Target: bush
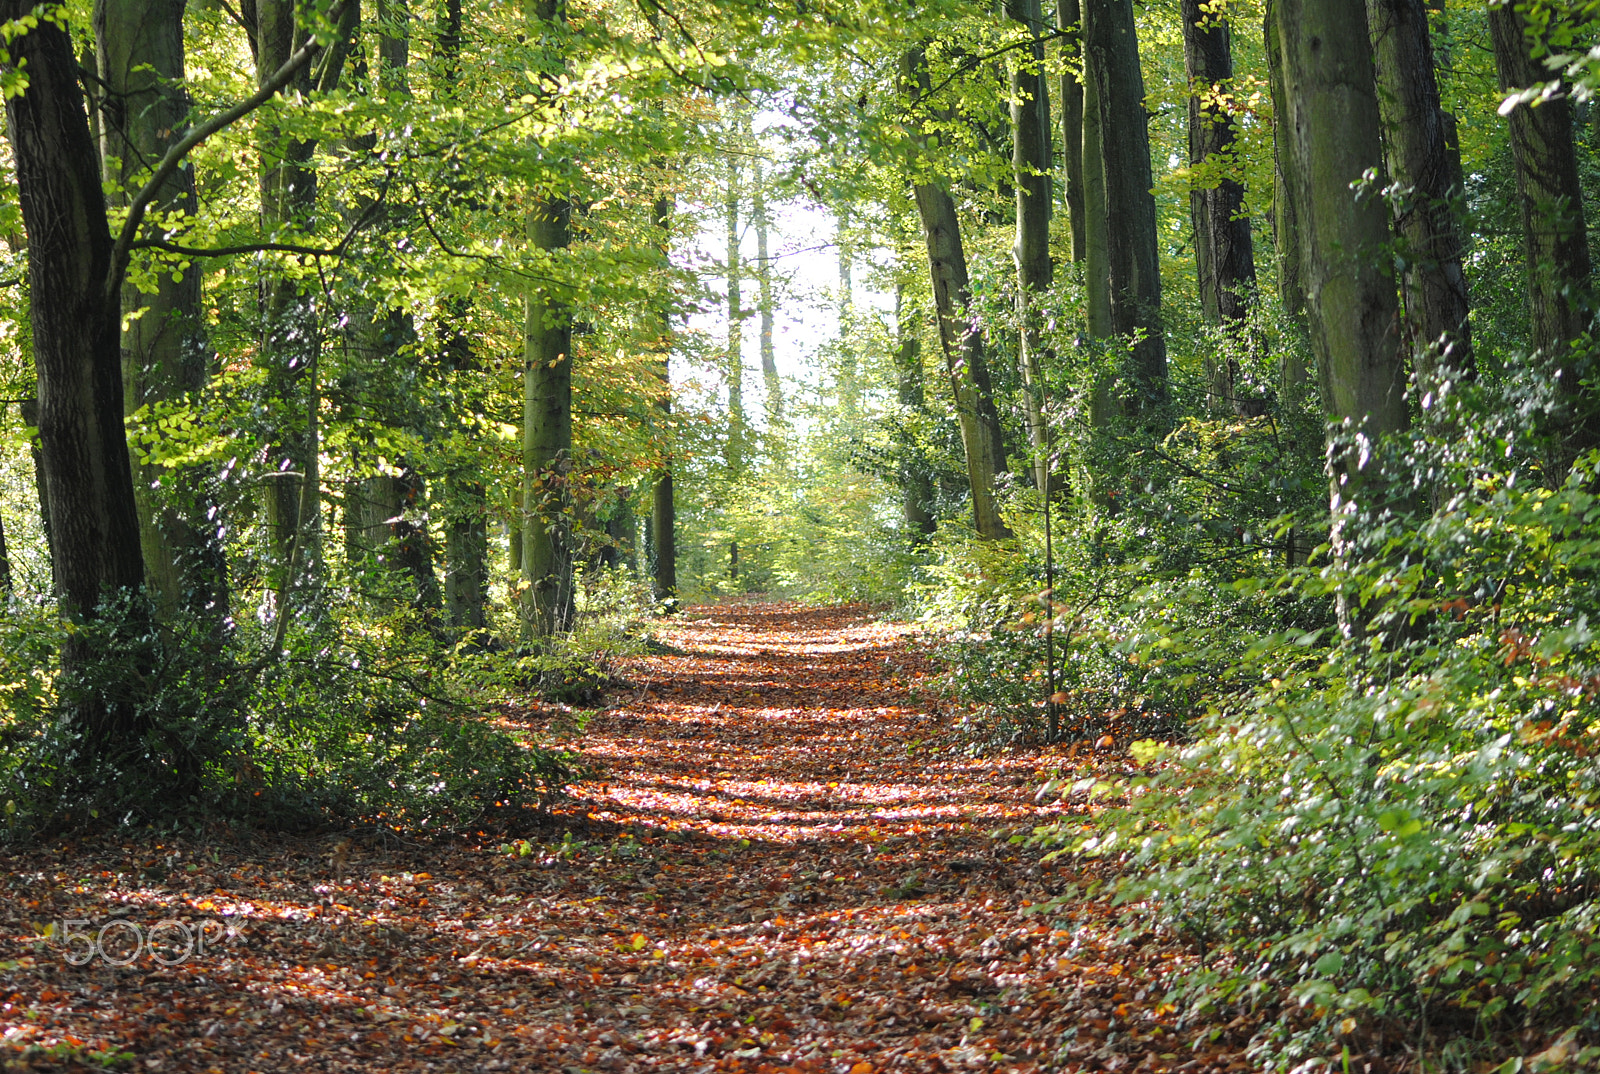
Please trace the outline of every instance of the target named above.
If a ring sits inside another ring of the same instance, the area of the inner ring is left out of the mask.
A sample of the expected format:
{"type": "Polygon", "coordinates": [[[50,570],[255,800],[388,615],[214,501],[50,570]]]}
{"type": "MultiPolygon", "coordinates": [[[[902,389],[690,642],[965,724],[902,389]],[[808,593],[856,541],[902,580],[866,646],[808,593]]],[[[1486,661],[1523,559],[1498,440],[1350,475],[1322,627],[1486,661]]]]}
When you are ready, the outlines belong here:
{"type": "MultiPolygon", "coordinates": [[[[1086,824],[1080,816],[1036,831],[1031,840],[1054,851],[1114,858],[1126,869],[1107,894],[1135,930],[1157,927],[1192,944],[1204,968],[1179,980],[1173,997],[1193,1020],[1243,1008],[1275,1015],[1253,1046],[1255,1060],[1271,1067],[1326,1061],[1407,1037],[1432,1055],[1449,1039],[1451,1066],[1493,1062],[1527,1050],[1509,1034],[1529,1026],[1562,1038],[1570,1058],[1593,1059],[1600,1028],[1600,726],[1600,652],[1589,610],[1600,606],[1600,454],[1589,456],[1558,489],[1538,484],[1537,454],[1503,435],[1510,425],[1484,419],[1473,434],[1401,444],[1373,464],[1388,480],[1353,526],[1365,536],[1349,555],[1264,582],[1241,578],[1229,585],[1233,600],[1343,604],[1350,611],[1345,630],[1301,624],[1262,635],[1244,649],[1209,623],[1147,626],[1128,648],[1150,663],[1225,662],[1227,672],[1204,687],[1209,710],[1188,746],[1142,746],[1143,772],[1091,788],[1113,806],[1086,824]]],[[[1171,601],[1157,589],[1146,595],[1147,608],[1171,601]]]]}
{"type": "Polygon", "coordinates": [[[288,632],[283,653],[246,663],[248,637],[200,640],[153,626],[128,603],[103,609],[89,622],[63,623],[47,610],[14,602],[0,615],[1,733],[8,747],[0,764],[0,794],[13,835],[95,820],[129,823],[192,821],[197,814],[288,828],[360,819],[408,829],[469,825],[497,805],[543,805],[576,775],[574,756],[547,748],[492,716],[508,697],[522,697],[528,675],[575,693],[588,693],[610,679],[602,661],[570,650],[532,658],[450,646],[419,625],[410,608],[382,614],[356,604],[320,618],[314,629],[288,632]],[[66,713],[85,697],[125,706],[134,735],[115,749],[88,742],[66,713]],[[105,655],[75,680],[62,675],[59,654],[70,637],[105,655]]]}

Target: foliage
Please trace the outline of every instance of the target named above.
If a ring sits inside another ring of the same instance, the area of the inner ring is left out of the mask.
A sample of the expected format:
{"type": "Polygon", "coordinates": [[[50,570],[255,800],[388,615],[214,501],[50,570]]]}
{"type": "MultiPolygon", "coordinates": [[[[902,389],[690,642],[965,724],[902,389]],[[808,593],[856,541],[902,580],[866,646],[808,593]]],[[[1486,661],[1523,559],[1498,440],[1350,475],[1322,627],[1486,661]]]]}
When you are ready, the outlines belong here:
{"type": "Polygon", "coordinates": [[[498,727],[492,713],[531,686],[552,696],[592,696],[596,680],[605,681],[602,656],[579,657],[570,649],[540,657],[474,652],[470,640],[455,647],[418,628],[410,609],[375,618],[359,608],[343,609],[323,630],[291,632],[282,655],[245,664],[243,638],[220,641],[166,635],[152,628],[132,637],[121,624],[140,620],[108,608],[88,623],[62,624],[47,614],[14,605],[2,621],[7,656],[3,735],[8,746],[0,793],[11,805],[12,833],[102,818],[126,824],[160,821],[202,810],[217,816],[272,826],[300,827],[363,819],[400,829],[460,827],[496,806],[545,805],[576,774],[575,757],[498,727]],[[82,696],[129,703],[140,733],[129,754],[94,753],[57,713],[82,696]],[[140,673],[129,677],[124,667],[97,665],[94,678],[68,682],[51,659],[72,631],[116,631],[118,653],[140,673]],[[143,684],[138,697],[108,697],[107,690],[132,678],[143,684]]]}
{"type": "Polygon", "coordinates": [[[1484,417],[1466,437],[1398,443],[1375,464],[1391,492],[1376,492],[1358,524],[1368,551],[1263,581],[1241,577],[1229,587],[1236,600],[1343,602],[1366,609],[1371,627],[1342,635],[1329,626],[1300,623],[1260,635],[1241,653],[1210,623],[1152,624],[1124,646],[1129,655],[1189,672],[1197,663],[1224,662],[1229,675],[1203,691],[1209,708],[1190,746],[1145,749],[1142,772],[1094,788],[1114,805],[1096,820],[1043,826],[1032,841],[1068,852],[1114,857],[1129,869],[1110,896],[1141,927],[1155,926],[1191,943],[1205,968],[1178,981],[1173,995],[1195,1019],[1219,1009],[1261,1009],[1281,1015],[1254,1043],[1258,1059],[1277,1068],[1325,1054],[1331,1040],[1359,1053],[1425,1018],[1428,1052],[1457,1037],[1481,1040],[1474,1062],[1505,1059],[1505,1035],[1523,1026],[1571,1027],[1580,1042],[1593,1039],[1600,854],[1594,807],[1600,796],[1592,761],[1600,672],[1589,610],[1595,606],[1600,510],[1594,491],[1600,456],[1590,455],[1556,488],[1539,482],[1536,444],[1519,432],[1529,408],[1528,391],[1476,389],[1456,401],[1484,417]],[[1388,507],[1427,471],[1442,476],[1444,506],[1430,515],[1396,517],[1388,507]]]}

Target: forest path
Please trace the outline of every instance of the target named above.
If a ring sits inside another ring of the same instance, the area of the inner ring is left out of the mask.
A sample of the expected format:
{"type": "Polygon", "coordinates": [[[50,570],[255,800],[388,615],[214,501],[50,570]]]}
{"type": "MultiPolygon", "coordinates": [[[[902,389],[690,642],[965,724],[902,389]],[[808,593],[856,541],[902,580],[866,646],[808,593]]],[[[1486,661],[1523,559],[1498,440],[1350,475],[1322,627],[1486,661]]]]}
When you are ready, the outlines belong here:
{"type": "MultiPolygon", "coordinates": [[[[1026,909],[1063,889],[1068,879],[1031,852],[986,835],[1000,825],[1026,829],[1066,806],[1034,802],[1036,784],[1061,765],[1081,773],[1124,763],[1058,751],[971,759],[949,750],[948,715],[926,681],[933,671],[910,627],[876,622],[866,609],[739,604],[694,609],[658,627],[664,651],[623,661],[629,682],[572,742],[601,769],[524,840],[493,834],[420,843],[390,838],[276,837],[229,843],[133,834],[0,855],[0,1044],[0,1069],[78,1069],[87,1058],[147,1072],[507,1072],[626,1074],[645,1071],[858,1074],[898,1071],[1243,1070],[1229,1040],[1198,1026],[1176,1036],[1159,980],[1176,955],[1148,939],[1121,944],[1102,904],[1073,902],[1044,915],[1026,909]],[[179,964],[68,964],[64,943],[41,938],[42,923],[78,919],[80,938],[113,922],[112,940],[170,918],[211,922],[210,946],[179,964]]],[[[511,716],[555,734],[562,714],[535,705],[511,716]]]]}

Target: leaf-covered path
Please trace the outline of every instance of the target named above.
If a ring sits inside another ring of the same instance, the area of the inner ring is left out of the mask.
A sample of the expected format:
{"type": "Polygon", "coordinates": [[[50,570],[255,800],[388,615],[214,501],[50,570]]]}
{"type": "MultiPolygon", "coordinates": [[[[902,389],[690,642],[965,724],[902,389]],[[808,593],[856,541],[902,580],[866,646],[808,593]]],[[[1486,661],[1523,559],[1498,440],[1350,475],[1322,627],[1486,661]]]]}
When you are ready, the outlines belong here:
{"type": "Polygon", "coordinates": [[[662,629],[663,652],[626,662],[630,684],[577,740],[602,771],[559,811],[559,837],[444,847],[319,839],[214,849],[197,844],[68,846],[11,858],[0,961],[1,1054],[36,1067],[102,1050],[148,1071],[811,1071],[852,1074],[882,1071],[1203,1069],[1195,1051],[1175,1039],[1154,982],[1168,951],[1113,942],[1114,922],[1082,910],[1047,916],[1026,912],[1066,882],[1036,855],[987,837],[995,826],[1030,826],[1060,804],[1037,805],[1033,790],[1064,755],[1013,754],[978,760],[929,748],[948,724],[926,682],[932,670],[905,628],[877,623],[863,610],[751,604],[697,609],[662,629]],[[43,921],[85,917],[95,929],[115,915],[146,928],[163,918],[222,919],[236,930],[199,956],[168,969],[143,956],[128,967],[67,965],[59,946],[33,936],[43,921]]]}

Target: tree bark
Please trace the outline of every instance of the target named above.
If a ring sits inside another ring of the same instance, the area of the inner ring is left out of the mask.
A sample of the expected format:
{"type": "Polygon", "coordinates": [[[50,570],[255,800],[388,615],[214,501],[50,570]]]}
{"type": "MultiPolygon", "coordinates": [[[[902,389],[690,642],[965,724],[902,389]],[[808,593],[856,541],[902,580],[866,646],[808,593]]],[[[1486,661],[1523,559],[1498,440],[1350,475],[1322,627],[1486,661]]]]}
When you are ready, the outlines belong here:
{"type": "MultiPolygon", "coordinates": [[[[954,202],[943,187],[929,180],[914,183],[914,195],[924,232],[937,320],[964,450],[976,532],[983,539],[1003,539],[1013,536],[1000,517],[995,481],[1006,465],[998,412],[994,404],[982,333],[974,326],[969,310],[971,299],[967,262],[954,202]]],[[[930,91],[923,49],[914,47],[901,60],[906,94],[911,97],[930,91]]]]}
{"type": "Polygon", "coordinates": [[[1086,310],[1086,330],[1092,339],[1105,339],[1113,335],[1110,289],[1110,232],[1107,212],[1100,104],[1102,90],[1096,70],[1086,60],[1084,66],[1081,157],[1083,170],[1086,310]]]}
{"type": "Polygon", "coordinates": [[[1065,201],[1068,209],[1071,240],[1071,261],[1082,263],[1086,256],[1086,241],[1084,191],[1084,141],[1083,128],[1085,111],[1082,63],[1080,0],[1059,0],[1057,7],[1057,29],[1069,35],[1063,38],[1064,69],[1061,77],[1060,104],[1063,152],[1062,177],[1065,201]]]}
{"type": "Polygon", "coordinates": [[[1463,246],[1459,206],[1465,202],[1452,162],[1446,118],[1442,111],[1426,8],[1422,0],[1367,0],[1367,13],[1373,45],[1387,162],[1395,187],[1392,206],[1404,269],[1400,277],[1405,301],[1405,326],[1425,412],[1434,408],[1439,380],[1471,379],[1476,373],[1470,333],[1468,291],[1462,263],[1463,246]]]}
{"type": "Polygon", "coordinates": [[[759,293],[759,352],[766,393],[765,415],[769,438],[773,439],[776,451],[780,452],[786,447],[783,426],[784,422],[782,388],[775,358],[774,324],[775,310],[769,243],[769,222],[765,197],[762,158],[759,151],[752,157],[752,219],[757,239],[757,260],[756,269],[759,293]]]}
{"type": "Polygon", "coordinates": [[[1084,0],[1085,52],[1094,80],[1100,130],[1108,240],[1111,333],[1128,341],[1129,357],[1117,392],[1119,405],[1129,417],[1150,428],[1165,427],[1168,396],[1166,348],[1161,323],[1161,290],[1145,94],[1131,0],[1084,0]]]}
{"type": "MultiPolygon", "coordinates": [[[[521,610],[524,637],[529,640],[569,629],[575,613],[574,556],[572,533],[572,308],[561,283],[542,282],[531,285],[525,303],[524,366],[521,610]]],[[[565,197],[539,193],[525,220],[530,247],[550,255],[568,248],[571,240],[571,204],[565,197]]],[[[531,37],[566,33],[566,0],[526,0],[524,11],[531,37]]]]}
{"type": "MultiPolygon", "coordinates": [[[[651,487],[651,506],[649,518],[652,581],[654,599],[674,608],[677,594],[676,567],[675,497],[670,455],[663,450],[664,461],[657,471],[651,487]]],[[[660,337],[659,392],[656,405],[661,417],[664,437],[668,434],[671,410],[670,356],[672,348],[672,334],[669,308],[664,304],[657,314],[660,337]]],[[[675,202],[670,195],[656,198],[652,213],[659,239],[662,264],[669,264],[672,216],[675,202]]]]}
{"type": "MultiPolygon", "coordinates": [[[[1318,358],[1324,402],[1333,431],[1329,451],[1331,537],[1335,555],[1348,560],[1360,554],[1359,512],[1376,513],[1387,505],[1372,499],[1388,491],[1374,488],[1368,465],[1373,440],[1407,429],[1406,385],[1387,212],[1379,192],[1385,186],[1377,97],[1363,0],[1281,0],[1277,30],[1284,63],[1285,135],[1298,185],[1294,193],[1306,243],[1305,276],[1312,337],[1318,358]]],[[[1341,620],[1347,630],[1360,629],[1375,609],[1358,607],[1358,598],[1340,595],[1341,620]]]]}
{"type": "MultiPolygon", "coordinates": [[[[1235,336],[1248,314],[1248,304],[1256,279],[1250,221],[1243,211],[1245,188],[1232,177],[1217,178],[1204,174],[1209,167],[1225,166],[1237,137],[1236,125],[1227,104],[1217,98],[1232,91],[1233,70],[1230,29],[1223,15],[1202,9],[1202,0],[1180,0],[1186,72],[1190,87],[1188,106],[1189,164],[1201,174],[1191,186],[1190,203],[1201,305],[1209,321],[1227,326],[1235,336]]],[[[1212,407],[1219,412],[1232,413],[1235,406],[1234,360],[1225,355],[1208,359],[1212,407]]]]}
{"type": "MultiPolygon", "coordinates": [[[[1268,61],[1270,95],[1274,115],[1273,132],[1274,160],[1273,235],[1279,301],[1288,317],[1298,324],[1304,324],[1306,314],[1303,275],[1304,252],[1295,191],[1300,180],[1293,172],[1293,162],[1288,133],[1288,105],[1285,99],[1282,48],[1277,29],[1277,13],[1280,0],[1266,0],[1264,19],[1264,52],[1268,61]]],[[[1284,348],[1279,372],[1280,388],[1285,398],[1294,398],[1303,391],[1308,378],[1305,364],[1298,359],[1299,348],[1284,348]]]]}
{"type": "Polygon", "coordinates": [[[1053,286],[1053,264],[1049,247],[1053,163],[1047,82],[1044,72],[1043,19],[1039,0],[1006,0],[1006,17],[1022,24],[1035,40],[1024,56],[1012,58],[1010,115],[1012,130],[1016,226],[1012,252],[1018,279],[1019,360],[1024,386],[1024,404],[1031,454],[1030,466],[1036,490],[1048,496],[1053,445],[1045,421],[1044,367],[1052,362],[1043,340],[1043,316],[1039,301],[1053,286]]]}
{"type": "MultiPolygon", "coordinates": [[[[896,324],[900,342],[895,352],[897,400],[905,414],[919,414],[925,409],[925,383],[920,342],[913,324],[908,324],[900,291],[897,287],[896,300],[896,324]]],[[[900,467],[903,517],[906,529],[914,543],[923,544],[935,532],[936,524],[931,508],[933,501],[932,475],[920,459],[920,453],[912,450],[908,443],[906,456],[900,467]]]]}
{"type": "MultiPolygon", "coordinates": [[[[26,71],[27,89],[5,101],[23,221],[27,235],[33,350],[38,382],[38,424],[55,587],[63,615],[91,621],[110,611],[105,602],[131,600],[122,630],[137,639],[142,605],[137,595],[145,575],[124,421],[118,296],[107,293],[113,247],[96,153],[68,33],[52,22],[42,21],[8,46],[13,60],[26,71]]],[[[132,749],[144,726],[135,703],[140,669],[116,642],[79,629],[65,636],[60,659],[69,683],[78,682],[67,708],[69,725],[85,756],[113,756],[132,749]]],[[[25,0],[0,0],[0,20],[22,19],[33,7],[25,0]]]]}
{"type": "MultiPolygon", "coordinates": [[[[186,133],[189,102],[184,88],[183,0],[98,0],[94,16],[98,75],[105,97],[98,114],[102,168],[114,205],[125,206],[169,148],[186,133]]],[[[134,486],[147,584],[159,616],[169,622],[181,613],[207,624],[211,633],[223,629],[228,611],[226,568],[214,502],[205,489],[209,475],[196,468],[169,469],[143,463],[133,456],[134,486]]],[[[200,273],[192,263],[178,268],[161,264],[150,295],[131,284],[123,284],[121,352],[125,414],[130,417],[147,404],[178,403],[204,390],[212,361],[200,321],[200,273]]],[[[192,166],[175,170],[150,205],[155,213],[192,213],[197,209],[192,166]]]]}
{"type": "MultiPolygon", "coordinates": [[[[1600,414],[1581,381],[1594,373],[1592,357],[1576,353],[1572,345],[1585,332],[1593,311],[1592,269],[1574,139],[1572,101],[1567,95],[1514,106],[1508,115],[1523,235],[1530,345],[1568,410],[1555,463],[1562,475],[1577,455],[1600,444],[1600,414]]],[[[1509,92],[1552,80],[1553,74],[1531,55],[1535,43],[1522,16],[1508,3],[1490,6],[1489,23],[1500,89],[1509,92]]]]}
{"type": "MultiPolygon", "coordinates": [[[[290,601],[298,600],[301,612],[318,606],[314,591],[322,569],[319,447],[315,416],[319,410],[316,372],[322,341],[319,313],[310,286],[290,273],[266,269],[260,281],[261,340],[257,363],[266,375],[266,392],[279,462],[265,492],[270,586],[279,596],[276,615],[291,614],[290,601]]],[[[262,232],[270,238],[284,239],[310,226],[317,193],[313,143],[288,135],[269,122],[258,125],[262,232]]],[[[297,23],[294,0],[256,0],[254,47],[259,81],[269,79],[307,38],[307,29],[297,23]]],[[[286,88],[304,95],[329,92],[337,86],[355,34],[359,8],[354,3],[345,8],[337,40],[316,65],[304,65],[286,88]]]]}
{"type": "Polygon", "coordinates": [[[727,336],[725,367],[728,385],[728,426],[724,459],[729,475],[736,478],[743,472],[745,464],[746,422],[743,401],[742,269],[740,215],[742,197],[741,168],[736,154],[728,154],[724,208],[726,231],[726,302],[727,336]]]}

